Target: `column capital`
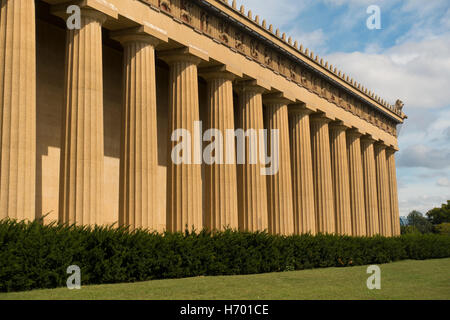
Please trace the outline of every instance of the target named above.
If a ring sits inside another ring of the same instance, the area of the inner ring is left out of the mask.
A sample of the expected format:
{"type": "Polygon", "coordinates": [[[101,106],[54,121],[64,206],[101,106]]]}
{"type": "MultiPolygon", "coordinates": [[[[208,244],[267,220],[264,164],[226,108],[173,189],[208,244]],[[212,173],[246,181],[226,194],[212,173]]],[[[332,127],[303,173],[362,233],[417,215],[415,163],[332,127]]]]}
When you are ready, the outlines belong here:
{"type": "Polygon", "coordinates": [[[347,134],[350,136],[354,137],[359,138],[363,135],[362,134],[358,129],[354,128],[347,130],[347,134]]]}
{"type": "Polygon", "coordinates": [[[108,18],[118,19],[118,12],[117,8],[111,5],[108,5],[99,1],[91,0],[76,0],[51,6],[50,12],[55,15],[65,19],[71,14],[67,12],[68,6],[75,5],[81,8],[81,12],[83,16],[89,16],[89,17],[97,20],[103,24],[108,18]]]}
{"type": "Polygon", "coordinates": [[[236,81],[235,89],[240,93],[248,92],[252,92],[256,94],[262,94],[267,91],[266,89],[258,85],[256,80],[244,80],[240,81],[236,81]]]}
{"type": "Polygon", "coordinates": [[[365,135],[361,136],[361,141],[365,143],[373,144],[378,140],[376,140],[370,135],[365,135]]]}
{"type": "Polygon", "coordinates": [[[168,37],[162,33],[143,25],[144,26],[135,27],[112,32],[110,35],[112,39],[120,42],[124,46],[130,43],[140,42],[147,43],[154,47],[163,42],[168,42],[168,37]]]}
{"type": "Polygon", "coordinates": [[[375,147],[380,150],[385,150],[389,147],[386,145],[381,141],[377,141],[374,143],[374,147],[375,147]]]}
{"type": "Polygon", "coordinates": [[[215,66],[202,68],[198,70],[199,75],[207,81],[210,81],[218,79],[230,80],[232,81],[238,77],[242,77],[242,73],[226,65],[222,65],[218,66],[215,66]]]}
{"type": "Polygon", "coordinates": [[[344,125],[344,123],[342,121],[338,120],[336,121],[334,121],[330,122],[329,126],[330,130],[344,131],[350,129],[348,126],[344,125]]]}
{"type": "Polygon", "coordinates": [[[310,122],[316,122],[328,124],[328,123],[332,122],[332,119],[326,117],[326,114],[322,112],[318,112],[320,113],[313,113],[310,117],[310,122]]]}
{"type": "Polygon", "coordinates": [[[160,51],[158,53],[158,57],[170,65],[180,62],[189,62],[198,65],[203,61],[209,61],[209,57],[207,53],[199,50],[192,47],[184,47],[182,48],[175,49],[160,51]]]}
{"type": "Polygon", "coordinates": [[[393,148],[389,146],[387,147],[386,148],[386,152],[387,156],[389,156],[393,155],[398,151],[393,148]]]}
{"type": "Polygon", "coordinates": [[[296,103],[294,104],[289,104],[288,106],[288,110],[289,114],[296,115],[311,115],[314,111],[311,110],[307,108],[305,103],[296,103]]]}
{"type": "Polygon", "coordinates": [[[263,98],[263,102],[264,104],[273,105],[287,105],[290,103],[292,103],[292,101],[286,98],[282,92],[277,92],[275,93],[270,93],[264,94],[263,98]]]}

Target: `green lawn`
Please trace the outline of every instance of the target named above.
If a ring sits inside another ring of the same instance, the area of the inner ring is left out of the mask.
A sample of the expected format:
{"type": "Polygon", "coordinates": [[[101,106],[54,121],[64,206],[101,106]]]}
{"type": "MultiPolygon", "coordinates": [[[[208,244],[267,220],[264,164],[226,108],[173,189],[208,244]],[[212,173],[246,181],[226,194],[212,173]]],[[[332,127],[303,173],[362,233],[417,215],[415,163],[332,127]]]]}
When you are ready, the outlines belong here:
{"type": "Polygon", "coordinates": [[[0,293],[0,299],[182,299],[230,299],[234,300],[247,299],[404,299],[450,299],[450,258],[442,259],[419,261],[410,260],[381,265],[381,290],[369,290],[366,286],[366,281],[369,276],[366,272],[367,266],[342,268],[330,268],[255,275],[237,276],[204,277],[168,280],[158,280],[138,283],[82,286],[81,290],[70,290],[63,288],[11,293],[0,293]]]}

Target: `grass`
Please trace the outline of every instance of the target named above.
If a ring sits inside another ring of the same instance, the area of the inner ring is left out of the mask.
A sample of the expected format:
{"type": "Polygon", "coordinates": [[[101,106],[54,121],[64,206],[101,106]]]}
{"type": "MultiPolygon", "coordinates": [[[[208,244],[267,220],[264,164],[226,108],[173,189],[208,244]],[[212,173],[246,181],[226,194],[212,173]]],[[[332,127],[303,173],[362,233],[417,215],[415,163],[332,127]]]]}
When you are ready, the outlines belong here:
{"type": "Polygon", "coordinates": [[[259,299],[283,300],[288,299],[417,299],[450,300],[450,258],[420,261],[410,260],[381,265],[381,290],[369,290],[366,285],[367,278],[371,275],[366,273],[367,266],[340,268],[317,269],[278,273],[238,276],[201,277],[182,279],[156,280],[146,282],[82,286],[81,290],[69,290],[65,288],[49,289],[10,293],[0,293],[0,299],[125,299],[162,299],[166,300],[175,299],[183,300],[220,299],[226,300],[259,299]]]}

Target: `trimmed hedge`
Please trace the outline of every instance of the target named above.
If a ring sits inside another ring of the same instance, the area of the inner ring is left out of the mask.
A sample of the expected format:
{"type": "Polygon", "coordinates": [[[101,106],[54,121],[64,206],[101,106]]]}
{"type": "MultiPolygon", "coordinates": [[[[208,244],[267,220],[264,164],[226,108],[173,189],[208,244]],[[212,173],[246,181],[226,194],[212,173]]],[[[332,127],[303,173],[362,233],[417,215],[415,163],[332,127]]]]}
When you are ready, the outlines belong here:
{"type": "Polygon", "coordinates": [[[425,259],[450,257],[450,236],[429,234],[424,235],[410,234],[394,238],[374,237],[370,238],[329,235],[274,236],[266,233],[255,233],[239,232],[230,230],[216,233],[203,232],[170,233],[160,234],[143,231],[129,232],[123,228],[103,227],[85,227],[50,225],[43,225],[37,222],[28,223],[5,220],[0,222],[0,291],[15,291],[65,286],[68,276],[66,272],[68,265],[78,265],[81,269],[82,285],[109,283],[142,281],[154,279],[175,278],[212,275],[226,275],[249,274],[295,270],[324,267],[339,267],[372,264],[378,264],[405,259],[425,259]]]}

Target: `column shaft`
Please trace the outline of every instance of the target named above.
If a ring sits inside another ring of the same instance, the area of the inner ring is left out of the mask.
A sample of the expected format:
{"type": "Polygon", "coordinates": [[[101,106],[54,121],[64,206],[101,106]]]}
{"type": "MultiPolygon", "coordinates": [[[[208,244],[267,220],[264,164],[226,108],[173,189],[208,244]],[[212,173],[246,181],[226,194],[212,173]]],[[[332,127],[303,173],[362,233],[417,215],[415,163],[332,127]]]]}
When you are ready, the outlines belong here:
{"type": "Polygon", "coordinates": [[[349,170],[349,162],[347,152],[346,131],[347,127],[339,124],[332,124],[329,126],[330,136],[331,162],[332,166],[334,203],[335,209],[336,229],[336,233],[342,235],[352,235],[352,221],[351,216],[350,193],[349,170]]]}
{"type": "Polygon", "coordinates": [[[215,146],[214,153],[211,157],[215,158],[212,164],[205,164],[206,174],[206,188],[209,192],[205,195],[206,199],[205,226],[211,230],[222,230],[227,227],[237,229],[238,227],[238,211],[237,188],[235,145],[234,134],[230,140],[226,134],[227,129],[234,131],[233,86],[232,83],[233,75],[224,72],[219,73],[213,73],[201,74],[207,81],[208,121],[207,125],[208,129],[218,130],[217,134],[221,134],[222,140],[218,142],[218,137],[214,136],[213,141],[215,146]]]}
{"type": "Polygon", "coordinates": [[[387,167],[386,160],[386,147],[378,142],[375,146],[375,159],[376,163],[377,183],[377,190],[378,200],[379,216],[380,234],[384,236],[388,237],[392,236],[391,211],[390,205],[389,188],[389,183],[387,167]]]}
{"type": "Polygon", "coordinates": [[[349,131],[347,137],[347,145],[349,164],[350,187],[352,218],[352,232],[353,236],[364,236],[367,234],[366,229],[366,219],[364,195],[364,180],[361,153],[360,133],[353,131],[349,131]]]}
{"type": "Polygon", "coordinates": [[[398,202],[397,178],[396,171],[395,154],[395,150],[389,148],[386,150],[387,160],[387,165],[390,196],[391,219],[392,227],[392,236],[399,236],[401,232],[400,231],[399,205],[398,202]]]}
{"type": "Polygon", "coordinates": [[[363,137],[361,140],[361,147],[363,168],[365,201],[366,223],[367,236],[374,236],[380,233],[379,220],[379,215],[377,193],[377,180],[375,159],[374,150],[374,140],[368,137],[363,137]]]}
{"type": "Polygon", "coordinates": [[[257,150],[260,146],[259,141],[259,130],[264,129],[262,103],[262,95],[263,89],[259,87],[243,84],[239,88],[239,127],[245,132],[249,133],[249,138],[244,139],[246,142],[242,151],[245,154],[244,163],[238,165],[238,199],[239,221],[239,229],[252,232],[268,230],[267,186],[265,176],[261,174],[262,165],[258,158],[254,164],[251,160],[252,155],[258,157],[259,154],[257,150]],[[251,139],[253,130],[255,139],[251,139]],[[253,144],[249,145],[250,141],[253,144]]]}
{"type": "Polygon", "coordinates": [[[269,232],[273,234],[290,235],[294,233],[292,189],[291,162],[289,139],[289,131],[288,108],[286,102],[280,101],[268,101],[266,105],[266,124],[268,140],[268,150],[274,151],[271,155],[273,160],[272,167],[274,172],[270,173],[267,176],[268,217],[269,232]],[[278,132],[278,139],[276,139],[276,135],[272,136],[272,132],[278,132]]]}
{"type": "Polygon", "coordinates": [[[160,57],[170,65],[169,86],[169,139],[167,185],[167,230],[175,232],[193,228],[198,231],[203,228],[202,203],[201,150],[201,132],[197,138],[194,127],[199,118],[198,78],[197,69],[200,59],[186,53],[176,51],[161,53],[160,57]],[[184,129],[190,136],[190,141],[183,141],[186,137],[179,138],[175,133],[178,129],[184,129]],[[187,149],[183,150],[181,154],[175,153],[175,147],[180,143],[187,143],[187,149]],[[173,156],[186,157],[187,161],[177,163],[173,156]],[[171,138],[176,138],[173,142],[171,138]]]}
{"type": "Polygon", "coordinates": [[[157,208],[157,177],[158,157],[157,134],[156,91],[155,64],[155,51],[154,47],[157,43],[156,39],[146,36],[134,34],[124,34],[116,38],[124,45],[124,64],[123,68],[124,84],[124,98],[122,114],[120,181],[119,208],[119,225],[128,226],[132,229],[139,228],[146,228],[157,231],[159,222],[157,208]]]}
{"type": "Polygon", "coordinates": [[[102,67],[102,24],[105,17],[98,12],[83,8],[81,16],[81,30],[67,30],[66,56],[65,104],[63,111],[62,139],[60,185],[59,212],[60,221],[66,223],[75,223],[84,225],[99,224],[101,220],[103,196],[102,192],[103,186],[104,147],[103,140],[103,78],[102,67]]]}
{"type": "Polygon", "coordinates": [[[316,225],[313,180],[313,173],[312,164],[310,126],[309,116],[310,112],[305,109],[291,111],[290,118],[290,130],[291,152],[292,182],[293,193],[294,227],[295,234],[309,233],[316,234],[316,225]]]}
{"type": "Polygon", "coordinates": [[[35,219],[35,178],[36,156],[36,68],[35,5],[33,0],[0,0],[0,17],[0,169],[0,220],[7,217],[21,220],[26,219],[31,220],[35,219]]]}
{"type": "Polygon", "coordinates": [[[317,231],[323,233],[336,233],[334,210],[333,181],[332,179],[331,164],[330,146],[329,137],[329,131],[328,124],[331,120],[319,115],[313,115],[311,118],[311,130],[312,156],[314,183],[315,204],[316,214],[316,221],[317,231]]]}

